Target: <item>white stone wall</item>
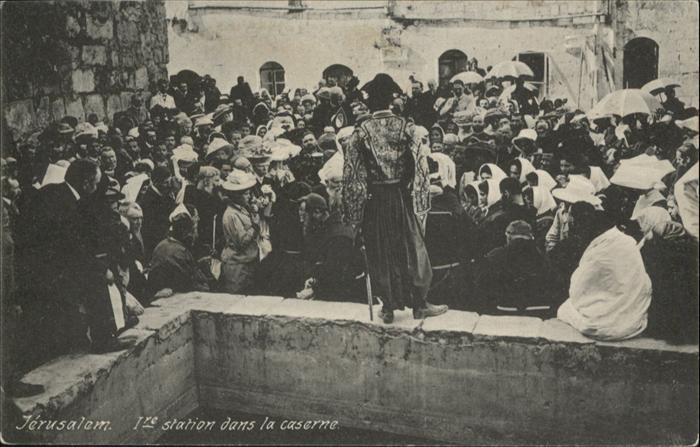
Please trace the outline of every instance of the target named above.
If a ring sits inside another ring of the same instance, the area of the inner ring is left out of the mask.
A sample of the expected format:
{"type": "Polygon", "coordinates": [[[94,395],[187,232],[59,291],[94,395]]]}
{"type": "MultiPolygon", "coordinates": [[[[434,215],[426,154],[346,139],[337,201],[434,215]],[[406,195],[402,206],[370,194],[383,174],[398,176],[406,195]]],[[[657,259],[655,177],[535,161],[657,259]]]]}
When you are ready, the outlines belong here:
{"type": "MultiPolygon", "coordinates": [[[[192,69],[201,74],[208,73],[216,78],[222,91],[227,91],[239,75],[245,76],[253,89],[260,89],[259,66],[268,61],[276,61],[285,67],[287,87],[314,87],[325,68],[333,64],[346,64],[365,82],[378,72],[390,73],[400,84],[405,85],[409,74],[414,71],[424,81],[438,78],[438,57],[448,49],[459,49],[470,57],[476,57],[484,68],[525,51],[544,51],[550,55],[550,97],[568,97],[571,104],[577,103],[581,78],[580,108],[588,109],[601,92],[596,92],[585,64],[581,75],[581,59],[566,52],[566,37],[593,34],[596,15],[607,11],[610,5],[607,0],[550,2],[537,1],[507,2],[397,2],[393,10],[397,21],[391,20],[379,10],[313,10],[314,2],[308,2],[311,10],[302,13],[237,9],[189,9],[188,27],[197,32],[182,32],[169,28],[170,62],[169,71],[172,75],[183,69],[192,69]]],[[[697,105],[697,3],[672,1],[673,6],[658,2],[626,2],[630,5],[615,12],[624,15],[630,29],[618,33],[616,56],[616,83],[619,88],[622,82],[622,48],[624,40],[640,34],[653,38],[660,44],[660,75],[674,77],[685,84],[679,96],[690,104],[697,105]]],[[[598,34],[615,34],[615,28],[601,23],[598,34]]],[[[238,2],[237,7],[251,2],[238,2]]]]}
{"type": "Polygon", "coordinates": [[[171,57],[168,69],[171,75],[183,69],[191,69],[203,75],[207,73],[214,77],[221,91],[226,93],[235,82],[238,75],[243,75],[254,90],[260,88],[259,69],[265,62],[274,61],[285,67],[286,87],[312,87],[319,81],[323,70],[331,64],[343,64],[353,69],[362,81],[383,69],[379,50],[375,46],[385,19],[366,20],[362,22],[327,19],[289,20],[283,17],[266,17],[217,11],[204,13],[195,22],[200,30],[196,33],[176,33],[171,26],[169,32],[171,57]]]}
{"type": "Polygon", "coordinates": [[[698,59],[699,32],[698,28],[699,10],[698,2],[690,0],[666,1],[633,1],[627,2],[624,9],[621,13],[624,23],[625,30],[619,34],[622,40],[621,45],[636,37],[645,37],[653,39],[659,46],[659,76],[672,78],[680,83],[682,87],[676,93],[688,106],[692,105],[698,108],[698,59]]]}

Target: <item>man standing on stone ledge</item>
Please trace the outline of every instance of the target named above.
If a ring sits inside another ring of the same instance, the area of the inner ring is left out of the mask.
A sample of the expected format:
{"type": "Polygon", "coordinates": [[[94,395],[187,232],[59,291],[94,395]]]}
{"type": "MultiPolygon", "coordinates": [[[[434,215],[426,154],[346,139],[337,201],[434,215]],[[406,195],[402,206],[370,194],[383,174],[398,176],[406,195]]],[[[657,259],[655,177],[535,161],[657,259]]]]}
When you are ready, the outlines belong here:
{"type": "Polygon", "coordinates": [[[386,324],[393,322],[394,312],[410,306],[416,319],[438,315],[447,311],[447,306],[434,306],[425,301],[432,279],[431,267],[417,215],[426,212],[430,206],[427,160],[420,141],[415,135],[413,124],[389,111],[394,93],[400,93],[400,87],[387,74],[379,74],[362,88],[368,95],[367,104],[373,115],[359,124],[351,138],[345,153],[343,194],[345,219],[359,232],[366,246],[368,267],[373,289],[384,305],[379,315],[386,324]]]}

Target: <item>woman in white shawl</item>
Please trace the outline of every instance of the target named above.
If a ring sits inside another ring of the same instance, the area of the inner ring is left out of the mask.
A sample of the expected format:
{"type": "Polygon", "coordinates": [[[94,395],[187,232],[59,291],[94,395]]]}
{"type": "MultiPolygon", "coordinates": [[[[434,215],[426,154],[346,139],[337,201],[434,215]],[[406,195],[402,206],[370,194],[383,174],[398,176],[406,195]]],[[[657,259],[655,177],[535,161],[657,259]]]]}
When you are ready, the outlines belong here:
{"type": "Polygon", "coordinates": [[[527,182],[527,175],[535,171],[535,169],[531,162],[525,158],[519,157],[513,160],[509,163],[508,170],[509,170],[508,174],[512,177],[517,178],[521,184],[521,185],[525,185],[527,182]]]}
{"type": "Polygon", "coordinates": [[[491,163],[485,163],[479,168],[478,175],[478,180],[484,180],[491,179],[496,181],[500,183],[501,180],[507,177],[507,174],[499,167],[495,164],[491,163]]]}
{"type": "Polygon", "coordinates": [[[611,184],[609,180],[605,174],[600,167],[594,166],[588,166],[589,174],[588,176],[584,175],[579,175],[590,181],[590,183],[594,186],[596,194],[608,188],[611,184]]]}
{"type": "MultiPolygon", "coordinates": [[[[577,268],[572,275],[569,291],[569,297],[558,309],[557,317],[575,328],[585,335],[598,340],[622,340],[634,337],[643,332],[647,325],[647,313],[651,300],[652,286],[636,242],[633,238],[612,227],[599,234],[593,233],[592,240],[584,252],[577,268]]],[[[593,221],[595,212],[590,205],[579,207],[577,203],[572,210],[574,231],[595,227],[593,221]],[[589,211],[581,212],[584,208],[589,211]]]]}
{"type": "Polygon", "coordinates": [[[549,190],[542,186],[528,186],[523,191],[523,198],[528,205],[536,209],[536,221],[534,231],[535,240],[539,249],[544,249],[546,240],[546,236],[553,223],[555,214],[558,206],[554,198],[549,190]]]}
{"type": "Polygon", "coordinates": [[[440,181],[442,188],[449,186],[455,189],[457,185],[456,176],[456,167],[454,161],[446,154],[439,152],[433,152],[428,156],[438,164],[438,174],[441,180],[440,181]]]}
{"type": "Polygon", "coordinates": [[[488,179],[478,183],[479,199],[479,204],[485,215],[487,213],[489,208],[499,201],[501,200],[500,185],[499,186],[500,180],[488,179]]]}

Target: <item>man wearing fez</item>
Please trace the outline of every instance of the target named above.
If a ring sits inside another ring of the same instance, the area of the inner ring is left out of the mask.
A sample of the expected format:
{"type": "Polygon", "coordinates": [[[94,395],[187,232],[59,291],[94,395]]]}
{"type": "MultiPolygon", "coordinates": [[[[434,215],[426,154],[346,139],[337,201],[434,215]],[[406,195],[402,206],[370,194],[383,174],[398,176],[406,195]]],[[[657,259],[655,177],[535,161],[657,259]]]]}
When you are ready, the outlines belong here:
{"type": "Polygon", "coordinates": [[[425,151],[421,150],[421,142],[415,134],[414,125],[403,118],[394,115],[388,110],[395,93],[400,93],[400,87],[387,74],[379,74],[362,88],[368,95],[367,104],[372,115],[358,125],[346,148],[343,178],[344,217],[362,237],[366,247],[368,266],[373,291],[384,304],[380,316],[386,324],[393,322],[394,311],[410,307],[416,319],[438,315],[447,311],[447,306],[431,305],[425,301],[431,283],[432,273],[418,215],[426,213],[430,207],[428,169],[425,151]]]}

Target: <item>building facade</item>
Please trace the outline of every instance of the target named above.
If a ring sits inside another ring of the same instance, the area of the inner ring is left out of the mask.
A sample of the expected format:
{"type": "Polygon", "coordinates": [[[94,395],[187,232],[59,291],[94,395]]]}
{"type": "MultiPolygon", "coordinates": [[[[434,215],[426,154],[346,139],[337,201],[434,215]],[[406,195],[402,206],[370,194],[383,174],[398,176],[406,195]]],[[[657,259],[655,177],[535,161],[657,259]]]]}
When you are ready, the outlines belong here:
{"type": "Polygon", "coordinates": [[[170,61],[168,68],[171,75],[185,69],[214,76],[223,92],[232,86],[238,75],[243,75],[254,89],[265,88],[276,94],[283,88],[314,87],[322,77],[357,75],[363,83],[379,72],[386,72],[405,86],[411,73],[425,82],[431,79],[443,82],[456,72],[463,70],[467,59],[476,58],[483,69],[504,60],[520,59],[532,67],[540,97],[565,97],[586,110],[609,91],[625,87],[638,87],[657,77],[672,77],[683,85],[678,95],[690,105],[698,105],[698,3],[690,1],[581,0],[573,1],[397,1],[393,0],[369,1],[198,1],[168,2],[170,61]]]}

